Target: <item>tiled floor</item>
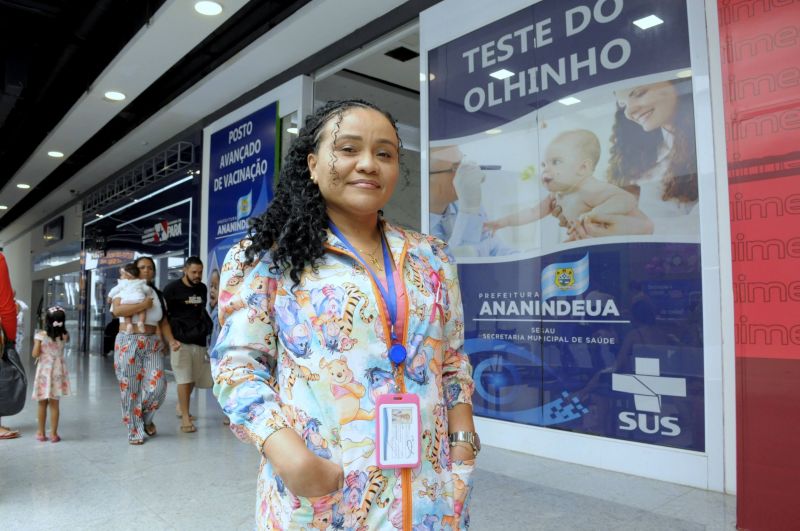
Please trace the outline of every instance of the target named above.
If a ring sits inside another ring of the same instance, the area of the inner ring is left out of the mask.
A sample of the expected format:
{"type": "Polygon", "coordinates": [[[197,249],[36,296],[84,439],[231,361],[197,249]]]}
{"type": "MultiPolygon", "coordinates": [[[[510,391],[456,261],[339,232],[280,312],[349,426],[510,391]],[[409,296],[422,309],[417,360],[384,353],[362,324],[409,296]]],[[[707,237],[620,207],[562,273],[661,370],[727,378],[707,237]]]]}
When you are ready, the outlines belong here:
{"type": "MultiPolygon", "coordinates": [[[[110,358],[70,356],[71,378],[78,395],[62,400],[61,443],[55,444],[35,441],[35,404],[30,402],[20,415],[3,419],[3,424],[22,429],[23,438],[0,441],[0,530],[63,530],[250,529],[253,524],[255,481],[258,458],[253,448],[238,441],[222,423],[222,417],[210,393],[202,392],[192,410],[197,416],[198,433],[180,434],[174,411],[176,399],[174,386],[170,386],[167,402],[157,416],[158,436],[141,447],[128,446],[120,419],[117,385],[110,358]]],[[[479,462],[471,508],[473,530],[735,530],[735,497],[485,447],[479,462]]]]}

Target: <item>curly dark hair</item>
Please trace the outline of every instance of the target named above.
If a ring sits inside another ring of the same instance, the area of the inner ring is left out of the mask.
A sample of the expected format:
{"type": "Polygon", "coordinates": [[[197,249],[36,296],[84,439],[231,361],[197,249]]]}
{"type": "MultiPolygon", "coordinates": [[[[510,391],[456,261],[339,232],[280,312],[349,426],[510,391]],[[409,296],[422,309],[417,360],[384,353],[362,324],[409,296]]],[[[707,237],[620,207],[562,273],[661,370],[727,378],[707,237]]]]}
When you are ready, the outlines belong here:
{"type": "Polygon", "coordinates": [[[397,132],[396,122],[391,114],[366,101],[352,99],[328,102],[306,118],[304,126],[290,147],[282,165],[274,199],[264,214],[251,220],[248,238],[252,243],[246,250],[247,261],[251,263],[265,251],[271,251],[274,275],[288,272],[295,286],[299,285],[302,272],[309,266],[314,270],[324,254],[324,244],[329,221],[325,201],[317,185],[311,179],[307,159],[309,154],[318,152],[326,124],[332,120],[336,120],[333,134],[335,138],[344,113],[352,108],[363,108],[378,111],[386,117],[397,132]]]}
{"type": "MultiPolygon", "coordinates": [[[[680,80],[669,80],[675,87],[678,97],[674,121],[674,142],[668,171],[664,178],[662,197],[663,201],[674,200],[686,203],[698,200],[698,180],[695,147],[695,131],[691,80],[680,80]]],[[[635,188],[642,175],[656,164],[658,150],[663,141],[662,132],[658,129],[648,132],[644,131],[640,125],[626,118],[625,108],[618,105],[610,139],[611,145],[607,181],[626,189],[635,188]]]]}

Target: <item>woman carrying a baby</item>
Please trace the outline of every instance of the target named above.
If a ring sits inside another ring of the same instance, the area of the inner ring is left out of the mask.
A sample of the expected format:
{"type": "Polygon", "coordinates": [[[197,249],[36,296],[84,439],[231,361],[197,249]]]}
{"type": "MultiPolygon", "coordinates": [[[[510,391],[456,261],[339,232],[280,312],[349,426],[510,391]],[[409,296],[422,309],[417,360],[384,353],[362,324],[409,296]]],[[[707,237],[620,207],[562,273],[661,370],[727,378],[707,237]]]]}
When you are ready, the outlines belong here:
{"type": "Polygon", "coordinates": [[[165,316],[166,310],[161,293],[154,287],[155,271],[155,263],[151,257],[141,257],[134,262],[132,270],[125,269],[133,278],[133,267],[138,271],[138,278],[147,284],[148,295],[139,303],[127,303],[122,300],[123,289],[131,289],[129,285],[114,294],[112,311],[115,316],[122,318],[130,318],[144,312],[142,329],[131,333],[121,327],[115,341],[115,373],[119,381],[122,403],[123,423],[127,426],[129,444],[138,445],[143,444],[145,434],[151,437],[156,435],[156,427],[153,421],[153,416],[162,403],[166,395],[166,381],[164,377],[164,340],[175,343],[174,337],[165,316]]]}

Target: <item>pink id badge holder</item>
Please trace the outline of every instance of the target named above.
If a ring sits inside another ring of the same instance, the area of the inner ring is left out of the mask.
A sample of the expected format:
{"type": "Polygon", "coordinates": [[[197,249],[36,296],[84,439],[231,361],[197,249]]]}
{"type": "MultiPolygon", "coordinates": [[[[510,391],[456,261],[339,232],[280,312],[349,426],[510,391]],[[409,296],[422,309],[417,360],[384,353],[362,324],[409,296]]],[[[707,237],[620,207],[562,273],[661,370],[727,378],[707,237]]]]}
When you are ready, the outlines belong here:
{"type": "Polygon", "coordinates": [[[377,430],[376,441],[378,466],[383,469],[400,468],[413,468],[418,466],[420,462],[421,434],[420,407],[419,396],[412,394],[404,393],[382,395],[377,398],[376,405],[377,430]]]}

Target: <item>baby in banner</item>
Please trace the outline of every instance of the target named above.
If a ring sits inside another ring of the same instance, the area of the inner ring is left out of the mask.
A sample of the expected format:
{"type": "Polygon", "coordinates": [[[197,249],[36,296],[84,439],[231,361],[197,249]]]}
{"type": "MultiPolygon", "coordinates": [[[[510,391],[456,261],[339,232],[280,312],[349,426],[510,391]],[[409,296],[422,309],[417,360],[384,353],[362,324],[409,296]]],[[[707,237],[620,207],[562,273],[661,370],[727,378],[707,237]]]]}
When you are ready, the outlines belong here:
{"type": "Polygon", "coordinates": [[[493,232],[506,227],[523,225],[537,221],[549,215],[559,218],[559,225],[567,230],[559,238],[561,242],[575,240],[574,225],[597,215],[622,215],[633,214],[637,209],[637,200],[635,196],[616,186],[596,179],[593,174],[600,157],[600,144],[595,134],[588,130],[578,129],[563,132],[550,142],[545,151],[545,156],[542,162],[542,182],[550,193],[536,206],[521,210],[499,219],[487,222],[484,228],[493,232]]]}

